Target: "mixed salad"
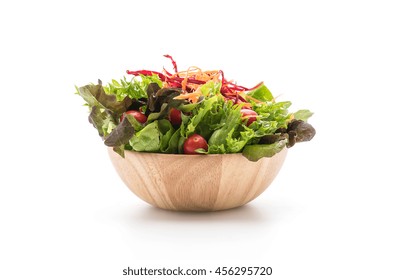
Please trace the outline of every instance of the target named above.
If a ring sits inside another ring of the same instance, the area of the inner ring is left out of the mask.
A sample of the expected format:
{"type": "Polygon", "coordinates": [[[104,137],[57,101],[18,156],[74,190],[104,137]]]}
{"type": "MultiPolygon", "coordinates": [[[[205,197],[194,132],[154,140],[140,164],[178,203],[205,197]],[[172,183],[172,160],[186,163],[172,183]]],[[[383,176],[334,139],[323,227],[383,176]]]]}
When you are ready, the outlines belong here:
{"type": "Polygon", "coordinates": [[[306,120],[313,115],[309,110],[302,110],[292,113],[288,112],[291,102],[287,101],[277,102],[270,91],[262,82],[251,88],[247,88],[225,78],[223,70],[204,71],[197,67],[190,67],[184,71],[179,71],[176,63],[170,55],[164,55],[172,61],[174,74],[165,69],[161,72],[148,70],[126,71],[132,77],[113,80],[105,86],[99,79],[98,84],[91,84],[77,88],[77,92],[85,101],[90,110],[89,121],[95,127],[107,146],[113,147],[114,151],[123,156],[125,150],[145,152],[180,154],[210,154],[241,153],[249,160],[256,161],[263,157],[271,157],[286,147],[292,147],[296,142],[309,141],[315,136],[315,130],[306,120]]]}

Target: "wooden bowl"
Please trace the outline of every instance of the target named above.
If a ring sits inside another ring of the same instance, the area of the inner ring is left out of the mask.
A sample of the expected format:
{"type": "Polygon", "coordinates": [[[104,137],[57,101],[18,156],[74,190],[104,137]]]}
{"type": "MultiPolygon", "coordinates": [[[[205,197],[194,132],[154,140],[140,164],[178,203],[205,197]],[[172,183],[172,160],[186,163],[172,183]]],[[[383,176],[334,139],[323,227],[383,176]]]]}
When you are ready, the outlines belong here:
{"type": "Polygon", "coordinates": [[[287,149],[283,149],[281,152],[270,158],[263,158],[256,162],[251,162],[240,154],[204,155],[192,155],[149,153],[126,151],[124,159],[109,148],[108,152],[115,169],[123,181],[133,193],[151,205],[164,209],[180,211],[212,211],[228,209],[242,206],[259,196],[271,183],[278,173],[286,157],[287,149]]]}

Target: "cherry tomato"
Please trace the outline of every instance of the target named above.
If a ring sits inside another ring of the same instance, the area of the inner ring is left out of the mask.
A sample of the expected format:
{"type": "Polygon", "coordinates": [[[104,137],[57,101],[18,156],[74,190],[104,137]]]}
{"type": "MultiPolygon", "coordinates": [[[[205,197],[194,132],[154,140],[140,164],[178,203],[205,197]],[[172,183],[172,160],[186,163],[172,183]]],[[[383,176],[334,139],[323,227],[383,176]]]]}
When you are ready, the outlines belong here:
{"type": "Polygon", "coordinates": [[[247,122],[247,126],[249,126],[252,122],[256,121],[257,118],[256,118],[258,114],[254,111],[250,109],[241,109],[242,118],[244,119],[248,119],[247,122]]]}
{"type": "Polygon", "coordinates": [[[147,121],[147,117],[145,115],[138,111],[134,110],[129,110],[131,111],[128,111],[124,113],[123,114],[120,119],[121,123],[124,117],[124,115],[131,115],[139,122],[143,124],[144,123],[147,121]]]}
{"type": "Polygon", "coordinates": [[[200,148],[205,150],[206,152],[208,149],[208,145],[206,141],[201,135],[197,134],[193,134],[185,140],[183,148],[184,148],[184,153],[187,154],[200,154],[195,151],[200,148]]]}
{"type": "Polygon", "coordinates": [[[171,108],[169,114],[169,119],[172,124],[176,126],[177,126],[181,125],[182,121],[181,116],[181,111],[174,108],[171,108]]]}

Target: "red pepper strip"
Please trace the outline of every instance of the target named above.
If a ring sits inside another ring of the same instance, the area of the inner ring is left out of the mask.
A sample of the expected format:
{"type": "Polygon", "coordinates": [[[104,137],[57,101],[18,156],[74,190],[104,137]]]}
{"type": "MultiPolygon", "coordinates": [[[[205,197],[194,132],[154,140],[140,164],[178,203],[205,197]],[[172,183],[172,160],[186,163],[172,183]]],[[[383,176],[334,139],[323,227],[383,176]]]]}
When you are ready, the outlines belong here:
{"type": "Polygon", "coordinates": [[[178,74],[178,71],[177,64],[172,57],[173,56],[168,55],[164,55],[164,57],[169,58],[171,61],[173,65],[174,69],[174,70],[177,75],[178,76],[177,72],[178,74]]]}
{"type": "MultiPolygon", "coordinates": [[[[189,78],[187,78],[187,83],[201,84],[205,84],[207,82],[203,81],[189,78]]],[[[170,81],[174,81],[181,82],[185,79],[184,78],[178,77],[168,77],[169,82],[170,81]]]]}
{"type": "Polygon", "coordinates": [[[221,74],[221,79],[222,77],[221,82],[221,89],[223,86],[225,81],[226,81],[224,77],[224,72],[221,70],[217,71],[221,74]]]}
{"type": "Polygon", "coordinates": [[[232,89],[240,91],[245,90],[247,90],[247,88],[242,86],[237,85],[232,83],[228,83],[228,87],[232,89]]]}
{"type": "Polygon", "coordinates": [[[224,77],[224,73],[222,70],[218,70],[221,75],[221,93],[224,94],[230,93],[231,94],[238,93],[234,91],[243,91],[247,88],[240,86],[239,86],[227,81],[224,77]]]}
{"type": "Polygon", "coordinates": [[[251,88],[245,88],[247,87],[237,85],[232,83],[228,83],[223,86],[224,88],[225,86],[227,90],[226,92],[244,91],[249,91],[253,90],[257,88],[263,84],[263,82],[260,82],[255,86],[251,88]]]}
{"type": "Polygon", "coordinates": [[[247,89],[246,90],[246,91],[250,91],[255,89],[262,85],[264,83],[262,82],[259,83],[255,86],[251,88],[247,89]]]}
{"type": "Polygon", "coordinates": [[[167,82],[168,85],[173,88],[182,88],[182,87],[181,83],[175,82],[167,82]]]}
{"type": "Polygon", "coordinates": [[[231,93],[228,88],[222,86],[220,90],[221,94],[224,94],[222,95],[227,96],[228,93],[231,93]]]}
{"type": "Polygon", "coordinates": [[[171,76],[174,75],[169,72],[164,68],[163,69],[163,70],[167,76],[171,76]]]}

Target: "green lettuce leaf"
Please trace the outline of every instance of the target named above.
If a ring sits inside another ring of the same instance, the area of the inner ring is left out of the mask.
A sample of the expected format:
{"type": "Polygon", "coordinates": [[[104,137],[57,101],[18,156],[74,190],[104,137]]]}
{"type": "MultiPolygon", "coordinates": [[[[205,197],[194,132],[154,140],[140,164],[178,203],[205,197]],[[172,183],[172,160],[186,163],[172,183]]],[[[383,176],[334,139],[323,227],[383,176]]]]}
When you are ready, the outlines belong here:
{"type": "Polygon", "coordinates": [[[130,140],[129,143],[133,150],[140,152],[158,152],[160,148],[160,132],[158,127],[158,123],[159,122],[155,121],[147,125],[141,130],[135,134],[134,135],[130,140]]]}
{"type": "Polygon", "coordinates": [[[286,145],[287,140],[281,140],[281,141],[273,143],[274,144],[249,145],[245,146],[245,147],[242,154],[249,160],[255,162],[264,157],[271,157],[280,152],[286,145]]]}
{"type": "Polygon", "coordinates": [[[117,146],[113,147],[113,151],[117,153],[122,157],[124,158],[125,157],[124,152],[125,148],[126,150],[126,145],[120,145],[122,146],[117,146]]]}
{"type": "Polygon", "coordinates": [[[172,134],[168,144],[167,147],[162,150],[162,147],[161,150],[164,153],[172,154],[176,154],[178,151],[178,145],[180,138],[180,131],[181,129],[179,128],[172,134]]]}
{"type": "Polygon", "coordinates": [[[180,110],[183,112],[191,112],[201,104],[204,100],[205,99],[200,99],[198,102],[194,103],[187,103],[183,104],[185,103],[179,105],[178,108],[180,110]]]}
{"type": "Polygon", "coordinates": [[[172,151],[176,150],[178,142],[177,135],[171,142],[173,134],[176,134],[174,129],[169,121],[165,119],[160,120],[156,120],[151,123],[147,125],[141,130],[134,134],[134,136],[130,139],[129,143],[133,150],[141,152],[161,152],[172,151]],[[170,147],[170,142],[172,143],[170,147]]]}
{"type": "Polygon", "coordinates": [[[256,89],[249,92],[246,94],[248,95],[263,102],[272,102],[274,98],[272,94],[268,88],[264,85],[263,84],[257,88],[256,89]]]}
{"type": "Polygon", "coordinates": [[[190,121],[191,117],[187,115],[183,114],[181,114],[182,123],[181,124],[179,128],[179,134],[180,134],[178,139],[177,152],[180,154],[184,153],[183,152],[183,145],[187,137],[186,136],[187,126],[190,121]]]}
{"type": "Polygon", "coordinates": [[[300,110],[294,113],[293,116],[294,114],[294,119],[299,120],[303,120],[301,121],[307,122],[307,121],[313,114],[314,113],[308,110],[304,109],[305,110],[300,110]]]}
{"type": "Polygon", "coordinates": [[[158,128],[160,132],[160,150],[161,152],[165,152],[169,147],[169,143],[174,132],[175,131],[171,123],[166,119],[160,119],[162,120],[158,120],[158,128]]]}

